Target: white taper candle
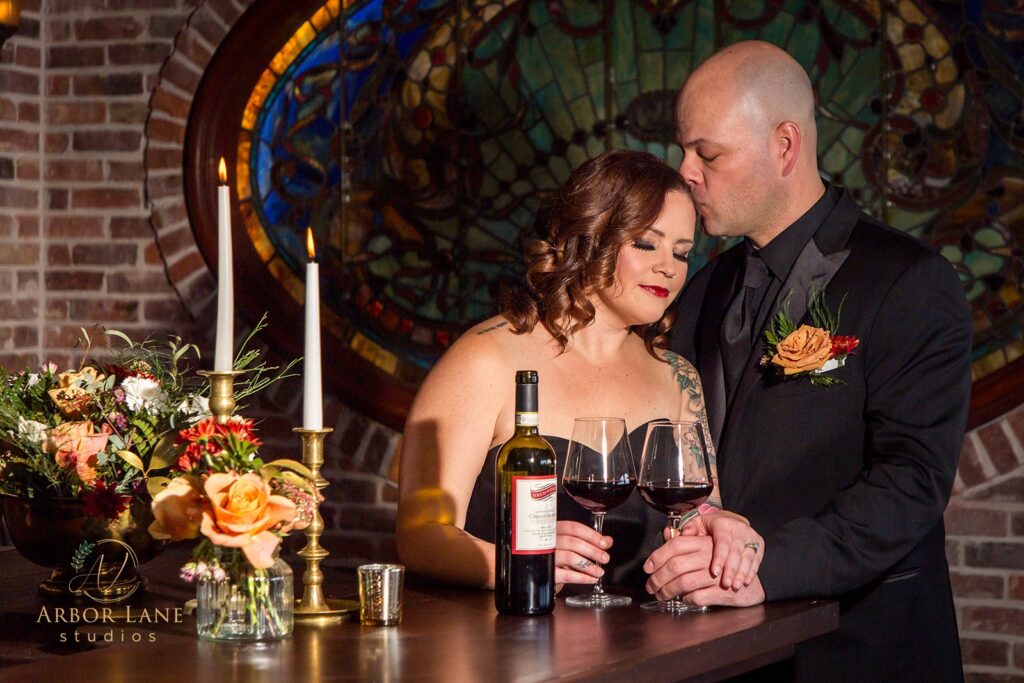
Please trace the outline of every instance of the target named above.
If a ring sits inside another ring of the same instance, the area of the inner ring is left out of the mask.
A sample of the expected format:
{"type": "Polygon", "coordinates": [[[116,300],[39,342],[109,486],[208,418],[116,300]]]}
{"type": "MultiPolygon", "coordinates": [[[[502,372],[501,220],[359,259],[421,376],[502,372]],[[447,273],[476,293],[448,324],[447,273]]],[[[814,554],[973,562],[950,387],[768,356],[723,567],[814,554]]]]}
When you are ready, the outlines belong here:
{"type": "Polygon", "coordinates": [[[230,195],[230,189],[227,183],[227,173],[225,160],[221,157],[218,170],[220,181],[217,191],[218,203],[218,292],[214,371],[232,371],[234,358],[233,337],[234,306],[233,291],[233,270],[230,195]]]}
{"type": "Polygon", "coordinates": [[[307,247],[309,258],[306,268],[305,295],[305,328],[303,390],[303,429],[323,429],[321,362],[320,313],[319,278],[319,265],[316,260],[316,253],[311,229],[307,229],[307,247]]]}

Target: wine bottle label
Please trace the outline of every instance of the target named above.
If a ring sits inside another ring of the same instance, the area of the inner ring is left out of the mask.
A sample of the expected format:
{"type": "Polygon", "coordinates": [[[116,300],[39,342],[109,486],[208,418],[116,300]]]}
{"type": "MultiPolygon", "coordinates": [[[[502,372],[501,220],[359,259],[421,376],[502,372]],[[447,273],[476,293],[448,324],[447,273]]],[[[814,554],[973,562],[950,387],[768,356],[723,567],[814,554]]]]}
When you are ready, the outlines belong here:
{"type": "Polygon", "coordinates": [[[539,426],[539,412],[517,412],[515,416],[515,422],[516,426],[539,426]]]}
{"type": "Polygon", "coordinates": [[[557,481],[556,476],[512,476],[512,512],[511,554],[546,554],[555,552],[556,536],[556,519],[557,481]]]}

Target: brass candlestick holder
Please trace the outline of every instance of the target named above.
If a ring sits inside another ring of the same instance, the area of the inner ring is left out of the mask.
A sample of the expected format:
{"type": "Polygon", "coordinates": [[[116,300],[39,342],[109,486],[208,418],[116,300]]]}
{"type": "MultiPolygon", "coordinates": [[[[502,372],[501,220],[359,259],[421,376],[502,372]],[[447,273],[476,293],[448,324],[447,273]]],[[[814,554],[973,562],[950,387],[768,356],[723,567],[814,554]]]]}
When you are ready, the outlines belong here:
{"type": "Polygon", "coordinates": [[[233,414],[236,403],[234,395],[234,379],[244,371],[230,370],[232,371],[198,371],[199,375],[206,377],[210,385],[210,396],[209,403],[210,411],[219,424],[225,424],[233,414]]]}
{"type": "MultiPolygon", "coordinates": [[[[306,568],[303,574],[304,592],[294,611],[295,619],[314,623],[318,621],[327,622],[336,620],[348,613],[358,611],[359,603],[355,601],[330,599],[324,597],[322,587],[324,575],[319,563],[330,554],[318,543],[324,529],[324,524],[319,509],[319,502],[314,502],[313,520],[304,530],[308,544],[297,554],[306,561],[306,568]]],[[[322,491],[329,483],[321,476],[320,469],[324,462],[323,445],[326,435],[332,432],[332,428],[311,429],[295,428],[302,441],[302,463],[310,469],[315,487],[322,491]]]]}

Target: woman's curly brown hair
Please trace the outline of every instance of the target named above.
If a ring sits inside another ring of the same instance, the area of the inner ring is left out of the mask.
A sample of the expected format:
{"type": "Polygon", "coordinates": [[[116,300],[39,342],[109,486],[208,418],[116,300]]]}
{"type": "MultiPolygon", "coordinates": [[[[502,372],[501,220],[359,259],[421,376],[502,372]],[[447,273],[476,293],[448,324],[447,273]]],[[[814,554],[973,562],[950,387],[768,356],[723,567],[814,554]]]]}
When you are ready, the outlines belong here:
{"type": "MultiPolygon", "coordinates": [[[[516,334],[530,332],[540,322],[564,350],[572,334],[592,323],[596,313],[588,295],[614,284],[617,256],[621,247],[640,237],[660,215],[667,193],[675,191],[689,195],[689,189],[678,173],[652,154],[631,150],[615,150],[586,161],[572,173],[560,191],[539,213],[538,220],[544,238],[527,242],[524,252],[528,266],[525,289],[503,297],[503,314],[516,334]]],[[[667,346],[669,332],[675,319],[675,310],[671,305],[659,321],[632,328],[644,341],[649,354],[660,359],[656,351],[667,346]]]]}

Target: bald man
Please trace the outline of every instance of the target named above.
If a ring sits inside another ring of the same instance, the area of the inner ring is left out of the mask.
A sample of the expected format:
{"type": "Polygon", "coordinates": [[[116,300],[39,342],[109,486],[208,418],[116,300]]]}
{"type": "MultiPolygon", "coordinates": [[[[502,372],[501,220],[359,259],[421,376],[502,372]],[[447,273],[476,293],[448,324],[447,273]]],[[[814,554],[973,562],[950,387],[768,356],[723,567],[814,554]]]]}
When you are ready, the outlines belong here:
{"type": "Polygon", "coordinates": [[[672,348],[695,363],[702,377],[709,421],[717,450],[723,506],[746,516],[765,541],[736,548],[711,515],[692,529],[712,535],[675,537],[650,556],[648,589],[663,597],[680,591],[692,603],[738,605],[796,598],[837,598],[841,614],[839,631],[798,647],[794,657],[755,674],[764,680],[839,681],[962,681],[959,647],[944,547],[943,515],[955,476],[967,414],[970,385],[971,324],[962,287],[950,264],[911,238],[863,214],[846,189],[823,183],[817,167],[813,92],[806,71],[785,52],[764,42],[745,42],[721,50],[693,72],[678,96],[678,139],[685,153],[680,172],[691,187],[704,229],[713,236],[745,238],[697,273],[680,297],[672,348]],[[840,317],[835,334],[857,337],[859,345],[842,366],[828,371],[833,386],[819,387],[806,376],[782,377],[771,364],[764,366],[765,332],[778,311],[786,311],[793,323],[815,325],[807,307],[815,293],[823,292],[826,309],[840,317]],[[749,584],[722,584],[722,560],[730,548],[750,562],[760,554],[759,577],[749,584]]]}

